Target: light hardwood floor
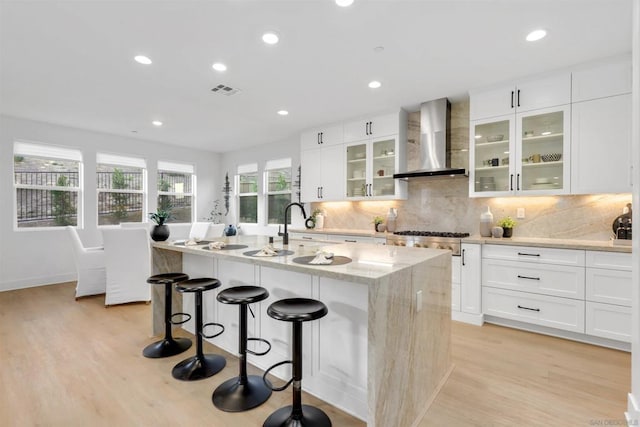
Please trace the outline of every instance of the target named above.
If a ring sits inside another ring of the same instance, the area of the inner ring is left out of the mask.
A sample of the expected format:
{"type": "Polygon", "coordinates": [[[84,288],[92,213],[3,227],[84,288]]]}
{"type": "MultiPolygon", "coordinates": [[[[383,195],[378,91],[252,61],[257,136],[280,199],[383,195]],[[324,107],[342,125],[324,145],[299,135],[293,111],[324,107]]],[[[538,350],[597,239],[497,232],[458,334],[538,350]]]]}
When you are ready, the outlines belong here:
{"type": "MultiPolygon", "coordinates": [[[[172,379],[170,372],[174,364],[192,354],[194,350],[166,359],[147,359],[141,356],[142,348],[155,340],[149,336],[150,306],[141,303],[103,308],[104,296],[89,297],[74,302],[73,283],[0,293],[0,426],[217,426],[261,426],[264,419],[278,407],[289,404],[291,391],[275,393],[265,405],[245,413],[230,414],[219,411],[211,404],[211,393],[216,386],[237,373],[237,360],[227,353],[227,368],[215,376],[198,382],[183,382],[172,379]]],[[[454,322],[452,339],[455,368],[449,380],[419,426],[587,426],[622,420],[630,384],[630,355],[626,353],[491,325],[476,327],[454,322]]],[[[303,401],[323,408],[337,427],[365,426],[361,422],[305,394],[303,401]]],[[[219,351],[207,344],[204,351],[219,351]]]]}

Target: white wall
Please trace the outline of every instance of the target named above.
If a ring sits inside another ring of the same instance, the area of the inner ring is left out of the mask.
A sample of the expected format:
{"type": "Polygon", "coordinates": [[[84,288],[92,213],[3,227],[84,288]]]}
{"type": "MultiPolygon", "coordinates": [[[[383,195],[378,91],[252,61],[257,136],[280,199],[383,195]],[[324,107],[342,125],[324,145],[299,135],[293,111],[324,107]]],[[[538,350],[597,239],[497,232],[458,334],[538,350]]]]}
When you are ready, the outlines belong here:
{"type": "MultiPolygon", "coordinates": [[[[95,184],[96,153],[100,151],[117,154],[131,155],[146,158],[149,178],[157,175],[157,160],[168,160],[195,164],[197,177],[197,219],[206,218],[211,209],[213,200],[221,197],[222,182],[219,175],[220,154],[183,148],[166,144],[83,130],[4,116],[0,117],[0,291],[74,280],[76,275],[70,243],[64,229],[16,230],[14,214],[13,165],[13,141],[20,140],[47,143],[79,149],[83,152],[84,168],[84,219],[84,228],[78,231],[85,246],[96,246],[101,244],[101,235],[96,223],[97,198],[95,184]]],[[[152,212],[156,210],[157,190],[151,184],[148,193],[148,210],[152,212]]],[[[185,235],[183,227],[176,227],[176,237],[185,235]]]]}
{"type": "MultiPolygon", "coordinates": [[[[300,164],[300,135],[294,135],[280,142],[259,145],[246,149],[221,154],[221,167],[220,182],[224,182],[225,171],[229,173],[229,178],[232,188],[238,165],[253,163],[258,163],[258,171],[263,172],[266,161],[285,158],[292,158],[292,181],[297,180],[297,169],[300,164]]],[[[266,219],[264,196],[259,196],[258,203],[258,219],[264,223],[256,226],[242,225],[241,230],[242,234],[266,234],[271,235],[277,232],[277,226],[265,226],[266,219]]],[[[230,203],[230,211],[228,216],[222,220],[228,224],[237,224],[238,218],[236,207],[236,199],[232,193],[230,203]]],[[[291,210],[292,228],[304,228],[304,221],[297,207],[293,207],[291,210]]],[[[263,188],[263,177],[260,172],[258,179],[258,188],[263,188]]],[[[292,189],[292,200],[296,202],[295,189],[292,189]]],[[[307,203],[305,207],[307,215],[311,214],[307,203]]]]}

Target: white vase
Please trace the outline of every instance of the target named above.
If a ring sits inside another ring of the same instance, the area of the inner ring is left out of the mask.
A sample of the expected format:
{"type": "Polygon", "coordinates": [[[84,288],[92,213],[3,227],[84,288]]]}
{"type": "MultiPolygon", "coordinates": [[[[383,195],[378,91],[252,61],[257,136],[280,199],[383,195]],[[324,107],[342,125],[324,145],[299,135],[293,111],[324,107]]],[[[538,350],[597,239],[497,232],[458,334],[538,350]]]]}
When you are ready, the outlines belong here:
{"type": "Polygon", "coordinates": [[[485,211],[481,214],[480,219],[480,235],[483,237],[491,237],[492,235],[493,222],[494,220],[489,206],[487,206],[485,211]]]}

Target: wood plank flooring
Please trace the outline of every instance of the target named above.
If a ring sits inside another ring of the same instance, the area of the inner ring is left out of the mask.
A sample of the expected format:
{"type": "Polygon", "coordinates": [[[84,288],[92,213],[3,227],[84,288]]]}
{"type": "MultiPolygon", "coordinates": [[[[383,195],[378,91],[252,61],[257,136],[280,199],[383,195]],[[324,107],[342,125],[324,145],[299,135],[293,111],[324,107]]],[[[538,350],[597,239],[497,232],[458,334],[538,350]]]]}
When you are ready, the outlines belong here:
{"type": "MultiPolygon", "coordinates": [[[[74,302],[74,282],[0,293],[0,426],[15,426],[260,426],[272,411],[290,403],[291,391],[274,393],[268,402],[252,411],[232,414],[219,411],[211,403],[211,393],[219,383],[237,374],[237,360],[227,353],[227,368],[216,376],[198,382],[183,382],[172,379],[170,372],[174,364],[192,354],[194,350],[166,359],[146,359],[140,354],[143,348],[156,339],[149,337],[150,306],[141,303],[104,308],[104,296],[88,297],[74,302]]],[[[476,327],[454,322],[452,339],[455,370],[419,426],[588,426],[600,421],[622,420],[626,405],[626,394],[630,389],[630,354],[622,352],[491,325],[476,327]]],[[[361,427],[363,423],[305,393],[303,400],[326,411],[336,427],[361,427]]],[[[205,352],[220,352],[212,346],[206,344],[205,352]]]]}

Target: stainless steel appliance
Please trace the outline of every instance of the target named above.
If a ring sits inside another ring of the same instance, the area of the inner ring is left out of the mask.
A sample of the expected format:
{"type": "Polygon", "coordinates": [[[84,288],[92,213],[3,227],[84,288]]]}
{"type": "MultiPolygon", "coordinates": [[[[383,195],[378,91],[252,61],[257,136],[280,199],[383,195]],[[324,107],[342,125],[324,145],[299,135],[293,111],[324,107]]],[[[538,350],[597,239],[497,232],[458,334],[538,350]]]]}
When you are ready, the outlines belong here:
{"type": "Polygon", "coordinates": [[[447,249],[452,251],[452,255],[456,256],[460,256],[461,250],[461,239],[469,236],[469,233],[445,232],[419,231],[397,231],[392,234],[387,235],[386,244],[389,245],[440,249],[447,249]]]}

